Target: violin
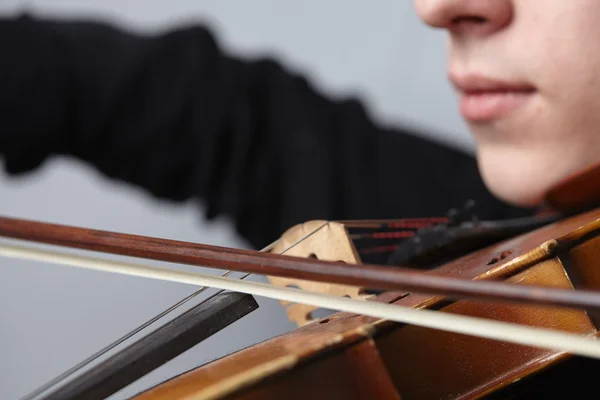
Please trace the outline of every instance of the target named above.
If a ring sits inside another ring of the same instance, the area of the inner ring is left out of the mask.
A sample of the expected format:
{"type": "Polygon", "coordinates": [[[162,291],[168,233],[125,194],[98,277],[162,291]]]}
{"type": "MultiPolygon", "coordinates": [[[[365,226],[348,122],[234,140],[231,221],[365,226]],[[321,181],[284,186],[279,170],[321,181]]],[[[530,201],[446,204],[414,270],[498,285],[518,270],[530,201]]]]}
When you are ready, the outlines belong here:
{"type": "Polygon", "coordinates": [[[109,396],[258,308],[254,295],[278,299],[299,328],[183,373],[133,396],[137,400],[188,399],[496,399],[547,398],[595,389],[593,374],[600,365],[600,344],[597,340],[600,317],[600,167],[595,166],[564,181],[547,195],[547,204],[553,212],[518,221],[481,222],[467,212],[468,217],[452,215],[438,219],[374,221],[310,221],[291,228],[261,252],[234,249],[0,217],[0,236],[24,241],[230,271],[220,277],[38,249],[0,244],[0,256],[37,260],[142,277],[217,288],[222,291],[70,381],[59,385],[75,368],[31,395],[46,399],[101,399],[109,396]],[[361,251],[360,240],[382,238],[396,244],[378,252],[361,251]],[[254,283],[228,277],[231,271],[266,275],[270,284],[254,283]],[[321,318],[313,314],[319,307],[337,311],[321,318]]]}

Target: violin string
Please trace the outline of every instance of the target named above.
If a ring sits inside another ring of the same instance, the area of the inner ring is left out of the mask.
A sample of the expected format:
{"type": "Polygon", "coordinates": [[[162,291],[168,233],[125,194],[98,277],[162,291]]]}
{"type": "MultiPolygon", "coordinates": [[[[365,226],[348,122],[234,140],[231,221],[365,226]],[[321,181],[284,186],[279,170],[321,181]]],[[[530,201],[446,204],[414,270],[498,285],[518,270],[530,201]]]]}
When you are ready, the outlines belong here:
{"type": "MultiPolygon", "coordinates": [[[[176,303],[170,307],[134,329],[108,345],[59,375],[22,398],[20,400],[30,400],[51,388],[99,358],[116,347],[137,334],[165,316],[174,311],[211,287],[203,286],[201,288],[176,303]]],[[[327,222],[306,235],[302,237],[284,249],[278,254],[283,254],[308,238],[328,224],[327,222]]],[[[272,250],[281,239],[281,237],[260,250],[260,252],[268,252],[272,250]]],[[[217,292],[212,296],[202,301],[201,304],[223,292],[223,289],[217,292]]],[[[221,277],[227,277],[234,272],[230,270],[224,273],[221,277]]],[[[248,273],[239,278],[242,281],[252,274],[248,273]]]]}
{"type": "MultiPolygon", "coordinates": [[[[287,247],[280,251],[278,254],[284,254],[291,249],[299,244],[303,242],[311,236],[329,224],[329,222],[325,222],[324,224],[305,235],[294,242],[287,247]]],[[[271,250],[281,239],[281,238],[275,241],[260,251],[263,252],[267,252],[271,250]]],[[[246,273],[238,279],[243,280],[253,274],[251,273],[246,273]]],[[[233,271],[228,271],[229,274],[233,271]]],[[[217,293],[217,294],[222,292],[223,290],[217,293]]],[[[227,274],[222,275],[226,276],[227,274]]]]}
{"type": "Polygon", "coordinates": [[[349,228],[412,228],[416,229],[420,228],[429,227],[436,224],[449,222],[447,217],[432,217],[430,218],[407,218],[403,219],[381,220],[338,220],[338,222],[349,228]]]}
{"type": "Polygon", "coordinates": [[[392,231],[390,232],[379,232],[361,233],[351,234],[349,235],[350,239],[356,240],[369,239],[403,239],[416,236],[414,231],[392,231]]]}
{"type": "MultiPolygon", "coordinates": [[[[204,286],[199,289],[170,307],[134,329],[105,347],[56,377],[21,399],[22,400],[30,400],[69,377],[124,342],[134,336],[154,323],[185,304],[202,293],[210,287],[204,286]]],[[[226,277],[233,273],[233,271],[228,271],[221,276],[226,277]]],[[[209,298],[202,301],[202,303],[214,297],[214,295],[209,298]]],[[[216,295],[222,292],[222,290],[214,294],[216,295]]],[[[245,276],[240,279],[244,279],[245,276]]]]}
{"type": "MultiPolygon", "coordinates": [[[[183,305],[205,291],[208,287],[204,286],[193,293],[144,323],[107,346],[87,358],[61,374],[21,399],[22,400],[29,400],[34,398],[62,381],[78,371],[135,335],[176,309],[183,305]]],[[[221,276],[227,277],[232,271],[229,271],[221,276]]]]}
{"type": "Polygon", "coordinates": [[[297,240],[293,243],[280,252],[280,254],[283,254],[304,241],[325,227],[329,225],[329,221],[327,221],[321,225],[317,228],[316,228],[304,236],[297,240]]]}
{"type": "MultiPolygon", "coordinates": [[[[437,310],[414,308],[392,304],[359,300],[287,287],[277,287],[273,285],[257,282],[247,282],[236,279],[193,272],[182,271],[103,259],[6,245],[0,245],[0,255],[94,270],[147,278],[216,288],[284,301],[304,304],[422,327],[539,348],[544,348],[576,355],[600,359],[600,343],[593,334],[586,335],[549,328],[545,328],[451,313],[437,310]]],[[[374,322],[364,322],[369,325],[374,322]]]]}

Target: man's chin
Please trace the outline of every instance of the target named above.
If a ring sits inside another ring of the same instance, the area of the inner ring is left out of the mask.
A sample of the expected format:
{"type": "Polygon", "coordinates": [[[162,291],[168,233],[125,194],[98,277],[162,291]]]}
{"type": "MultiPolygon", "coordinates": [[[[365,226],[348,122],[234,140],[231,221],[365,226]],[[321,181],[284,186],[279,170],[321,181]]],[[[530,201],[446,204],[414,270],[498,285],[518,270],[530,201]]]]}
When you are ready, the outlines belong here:
{"type": "Polygon", "coordinates": [[[544,171],[540,166],[525,160],[524,162],[515,155],[509,157],[480,155],[478,158],[478,162],[482,178],[489,191],[500,200],[514,206],[528,208],[535,207],[541,205],[544,201],[548,192],[555,183],[555,179],[544,171]]]}
{"type": "Polygon", "coordinates": [[[495,185],[493,182],[488,184],[488,188],[493,195],[500,200],[508,204],[516,207],[533,208],[542,205],[546,196],[546,190],[535,189],[528,185],[514,185],[509,186],[505,185],[495,185]]]}

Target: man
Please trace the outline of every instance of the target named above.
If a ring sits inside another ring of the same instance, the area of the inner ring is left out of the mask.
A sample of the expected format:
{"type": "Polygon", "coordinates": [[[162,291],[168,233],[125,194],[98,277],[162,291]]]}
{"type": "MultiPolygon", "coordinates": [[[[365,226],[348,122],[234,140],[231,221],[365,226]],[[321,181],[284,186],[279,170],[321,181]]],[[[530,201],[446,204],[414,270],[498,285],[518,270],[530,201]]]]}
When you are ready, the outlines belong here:
{"type": "Polygon", "coordinates": [[[600,54],[597,50],[600,31],[600,2],[596,0],[563,1],[557,0],[415,0],[416,9],[423,21],[434,27],[445,29],[449,35],[449,75],[459,94],[462,114],[469,124],[477,144],[477,158],[485,183],[497,197],[516,205],[529,206],[539,204],[550,188],[569,176],[597,163],[600,157],[600,54]]]}
{"type": "Polygon", "coordinates": [[[530,211],[513,208],[493,198],[480,179],[475,160],[464,154],[420,138],[407,130],[376,127],[358,101],[332,101],[319,94],[304,78],[284,69],[274,60],[245,61],[222,52],[208,30],[198,26],[186,27],[153,37],[136,36],[100,23],[37,20],[25,17],[0,21],[0,75],[2,91],[0,96],[0,152],[10,173],[17,174],[36,170],[49,156],[72,156],[89,163],[106,175],[142,187],[154,196],[176,200],[198,199],[206,203],[209,218],[223,213],[234,219],[239,233],[258,249],[296,223],[316,218],[331,219],[388,218],[438,216],[470,199],[483,203],[490,219],[521,215],[530,211]]]}

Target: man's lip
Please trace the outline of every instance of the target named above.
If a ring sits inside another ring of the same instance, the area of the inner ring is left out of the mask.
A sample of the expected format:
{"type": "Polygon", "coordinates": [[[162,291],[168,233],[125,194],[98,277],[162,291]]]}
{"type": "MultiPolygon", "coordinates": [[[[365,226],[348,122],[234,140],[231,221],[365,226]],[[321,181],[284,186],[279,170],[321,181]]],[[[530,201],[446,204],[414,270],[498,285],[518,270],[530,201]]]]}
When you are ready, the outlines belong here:
{"type": "Polygon", "coordinates": [[[504,92],[522,93],[525,92],[530,93],[535,91],[535,87],[525,82],[504,80],[488,77],[481,74],[472,73],[466,74],[461,74],[450,72],[448,77],[458,91],[464,94],[478,94],[504,92]]]}
{"type": "Polygon", "coordinates": [[[488,122],[500,119],[506,117],[525,105],[536,90],[532,85],[521,82],[495,79],[475,74],[464,75],[450,74],[451,81],[460,93],[460,111],[464,118],[473,122],[488,122]]]}

